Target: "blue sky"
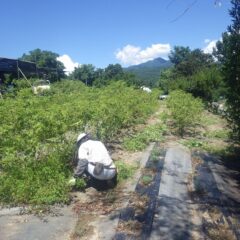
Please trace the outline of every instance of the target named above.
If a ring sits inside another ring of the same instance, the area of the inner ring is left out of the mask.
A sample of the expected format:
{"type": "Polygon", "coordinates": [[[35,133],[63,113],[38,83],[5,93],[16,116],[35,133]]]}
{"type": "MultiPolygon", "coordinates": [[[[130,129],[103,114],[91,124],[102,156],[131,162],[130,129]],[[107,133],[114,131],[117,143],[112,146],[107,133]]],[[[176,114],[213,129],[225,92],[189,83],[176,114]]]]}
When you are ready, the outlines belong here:
{"type": "Polygon", "coordinates": [[[90,63],[97,67],[105,67],[111,63],[119,63],[125,66],[136,64],[158,57],[167,58],[168,53],[175,45],[188,46],[192,49],[199,48],[210,51],[216,40],[220,39],[222,32],[224,32],[231,21],[228,11],[231,7],[230,0],[222,0],[215,4],[215,0],[118,0],[1,0],[0,27],[0,57],[16,58],[36,48],[52,51],[59,54],[69,69],[75,64],[86,64],[90,63]],[[182,16],[178,18],[191,4],[190,9],[182,16]]]}

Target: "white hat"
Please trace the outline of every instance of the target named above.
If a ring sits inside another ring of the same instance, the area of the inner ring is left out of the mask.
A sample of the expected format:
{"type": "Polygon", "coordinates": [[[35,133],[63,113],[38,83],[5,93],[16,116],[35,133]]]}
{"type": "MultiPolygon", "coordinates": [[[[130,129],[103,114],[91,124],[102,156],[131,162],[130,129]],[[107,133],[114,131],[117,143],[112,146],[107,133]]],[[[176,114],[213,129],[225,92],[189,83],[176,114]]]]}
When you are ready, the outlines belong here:
{"type": "Polygon", "coordinates": [[[77,142],[81,140],[81,139],[87,135],[86,133],[82,133],[78,135],[80,136],[77,137],[77,142]]]}

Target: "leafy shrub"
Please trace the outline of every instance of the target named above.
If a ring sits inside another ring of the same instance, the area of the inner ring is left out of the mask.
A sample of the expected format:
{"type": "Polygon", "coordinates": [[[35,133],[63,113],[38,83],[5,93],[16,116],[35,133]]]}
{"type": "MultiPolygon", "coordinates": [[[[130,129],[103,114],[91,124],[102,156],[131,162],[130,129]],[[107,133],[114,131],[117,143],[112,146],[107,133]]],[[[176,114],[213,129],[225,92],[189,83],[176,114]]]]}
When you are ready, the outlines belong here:
{"type": "MultiPolygon", "coordinates": [[[[8,97],[0,101],[0,182],[0,202],[11,203],[29,203],[38,204],[42,203],[49,204],[68,201],[68,190],[69,192],[68,180],[71,173],[71,163],[74,150],[74,142],[79,132],[84,130],[85,126],[89,126],[94,130],[93,133],[101,140],[108,141],[116,136],[120,129],[129,127],[137,123],[142,122],[156,109],[157,103],[157,99],[155,95],[145,94],[141,91],[132,88],[121,82],[116,82],[105,88],[100,89],[87,87],[79,81],[69,81],[71,80],[56,83],[51,85],[51,93],[43,96],[37,96],[33,95],[31,88],[21,88],[13,98],[8,97]]],[[[123,170],[123,177],[128,174],[123,170]]]]}
{"type": "Polygon", "coordinates": [[[184,132],[185,132],[186,128],[194,127],[200,122],[203,109],[203,104],[201,100],[193,97],[191,94],[183,92],[184,91],[178,90],[177,91],[173,91],[167,101],[167,107],[169,108],[174,124],[174,125],[181,136],[183,136],[184,132]]]}
{"type": "Polygon", "coordinates": [[[18,91],[21,89],[23,89],[31,87],[34,81],[34,79],[28,79],[30,80],[22,79],[15,79],[17,80],[13,80],[13,82],[12,82],[15,87],[15,90],[18,91]]]}
{"type": "Polygon", "coordinates": [[[70,173],[70,169],[64,164],[65,160],[65,156],[68,151],[68,146],[60,144],[56,146],[52,145],[51,144],[52,150],[48,149],[48,152],[44,158],[32,159],[32,157],[22,153],[7,152],[1,160],[1,165],[2,173],[0,177],[1,184],[0,189],[0,198],[2,202],[20,203],[49,204],[56,202],[67,202],[68,198],[67,193],[69,189],[67,185],[66,178],[70,173]]]}

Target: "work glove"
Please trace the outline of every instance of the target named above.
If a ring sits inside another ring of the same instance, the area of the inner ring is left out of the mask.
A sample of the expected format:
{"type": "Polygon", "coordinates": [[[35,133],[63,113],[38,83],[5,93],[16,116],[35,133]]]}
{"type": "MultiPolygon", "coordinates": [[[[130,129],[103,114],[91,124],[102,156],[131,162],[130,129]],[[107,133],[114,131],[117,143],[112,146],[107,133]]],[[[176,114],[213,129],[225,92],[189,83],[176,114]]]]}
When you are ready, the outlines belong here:
{"type": "Polygon", "coordinates": [[[69,183],[68,181],[69,186],[74,186],[76,183],[76,178],[72,177],[69,181],[69,183]]]}

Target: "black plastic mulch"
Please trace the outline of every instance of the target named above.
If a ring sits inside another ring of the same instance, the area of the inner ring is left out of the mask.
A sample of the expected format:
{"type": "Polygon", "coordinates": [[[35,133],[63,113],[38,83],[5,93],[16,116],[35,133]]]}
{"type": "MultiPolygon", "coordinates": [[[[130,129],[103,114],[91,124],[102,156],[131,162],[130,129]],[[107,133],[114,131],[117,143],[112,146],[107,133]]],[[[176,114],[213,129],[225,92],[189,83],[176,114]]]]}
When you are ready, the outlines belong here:
{"type": "Polygon", "coordinates": [[[130,234],[123,231],[121,232],[117,231],[113,239],[115,240],[119,240],[146,239],[150,236],[157,200],[160,185],[162,169],[163,169],[164,159],[167,150],[161,149],[160,144],[155,144],[155,146],[151,153],[158,151],[157,157],[151,154],[147,162],[144,170],[142,176],[141,176],[135,189],[135,192],[141,197],[147,197],[148,200],[145,207],[145,211],[139,214],[133,206],[130,203],[126,208],[121,211],[119,219],[119,224],[125,222],[134,221],[138,222],[142,226],[140,230],[141,234],[137,236],[134,234],[130,234]],[[148,178],[150,173],[152,179],[149,184],[144,183],[144,177],[147,176],[148,178]],[[144,172],[144,171],[148,173],[145,176],[144,172]]]}

